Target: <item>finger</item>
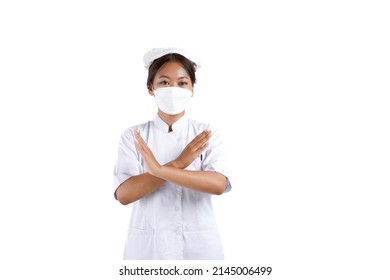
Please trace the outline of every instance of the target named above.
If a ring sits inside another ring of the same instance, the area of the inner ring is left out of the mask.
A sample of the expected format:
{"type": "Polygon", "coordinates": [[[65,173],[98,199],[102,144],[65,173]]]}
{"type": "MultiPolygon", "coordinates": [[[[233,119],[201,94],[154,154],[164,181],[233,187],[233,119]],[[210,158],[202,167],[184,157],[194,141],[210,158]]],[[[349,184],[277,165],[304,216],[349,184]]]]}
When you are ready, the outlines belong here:
{"type": "Polygon", "coordinates": [[[134,139],[134,143],[137,149],[140,150],[142,147],[140,140],[137,134],[137,132],[134,133],[135,138],[134,139]]]}
{"type": "Polygon", "coordinates": [[[199,144],[201,145],[211,137],[211,132],[206,130],[205,130],[194,138],[190,143],[193,146],[198,146],[199,144]]]}
{"type": "Polygon", "coordinates": [[[137,151],[138,151],[142,156],[143,152],[137,140],[135,138],[134,143],[135,146],[137,151]]]}
{"type": "Polygon", "coordinates": [[[144,158],[148,156],[147,154],[149,151],[150,150],[146,143],[143,139],[138,131],[134,131],[135,138],[134,141],[135,145],[137,149],[141,154],[144,158]]]}
{"type": "Polygon", "coordinates": [[[200,153],[204,151],[209,145],[209,142],[205,142],[203,145],[198,148],[198,152],[200,153]]]}
{"type": "Polygon", "coordinates": [[[204,137],[208,135],[208,133],[209,135],[211,131],[209,130],[205,130],[203,131],[197,135],[194,139],[199,139],[204,137]]]}
{"type": "Polygon", "coordinates": [[[142,137],[138,131],[134,131],[135,139],[138,143],[141,147],[142,146],[147,145],[145,141],[144,141],[142,137]]]}
{"type": "Polygon", "coordinates": [[[139,142],[135,139],[134,142],[136,149],[142,154],[140,155],[144,155],[144,150],[143,146],[141,146],[139,142]]]}
{"type": "Polygon", "coordinates": [[[192,147],[196,150],[203,146],[204,144],[208,142],[211,137],[211,133],[209,132],[208,132],[203,135],[203,136],[193,143],[192,147]]]}

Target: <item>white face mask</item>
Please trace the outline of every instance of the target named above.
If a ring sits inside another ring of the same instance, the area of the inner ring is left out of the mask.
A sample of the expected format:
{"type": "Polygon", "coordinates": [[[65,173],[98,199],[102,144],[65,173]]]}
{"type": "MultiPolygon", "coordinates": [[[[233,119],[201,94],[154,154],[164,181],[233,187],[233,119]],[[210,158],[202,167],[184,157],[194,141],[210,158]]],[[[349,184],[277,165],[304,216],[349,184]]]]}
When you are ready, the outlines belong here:
{"type": "Polygon", "coordinates": [[[176,87],[163,87],[154,90],[154,94],[156,103],[159,109],[165,113],[169,115],[175,115],[183,112],[186,108],[192,96],[192,91],[187,89],[176,87]]]}

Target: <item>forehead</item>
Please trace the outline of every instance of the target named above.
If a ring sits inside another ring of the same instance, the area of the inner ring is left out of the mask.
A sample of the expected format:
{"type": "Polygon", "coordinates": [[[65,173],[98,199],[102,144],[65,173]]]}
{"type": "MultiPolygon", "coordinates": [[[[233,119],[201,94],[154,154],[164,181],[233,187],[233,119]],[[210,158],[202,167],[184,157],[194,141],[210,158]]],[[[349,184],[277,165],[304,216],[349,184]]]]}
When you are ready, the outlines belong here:
{"type": "Polygon", "coordinates": [[[163,76],[172,77],[172,78],[177,77],[187,77],[189,76],[185,69],[181,63],[176,61],[169,61],[161,66],[161,67],[157,72],[157,77],[163,76]]]}

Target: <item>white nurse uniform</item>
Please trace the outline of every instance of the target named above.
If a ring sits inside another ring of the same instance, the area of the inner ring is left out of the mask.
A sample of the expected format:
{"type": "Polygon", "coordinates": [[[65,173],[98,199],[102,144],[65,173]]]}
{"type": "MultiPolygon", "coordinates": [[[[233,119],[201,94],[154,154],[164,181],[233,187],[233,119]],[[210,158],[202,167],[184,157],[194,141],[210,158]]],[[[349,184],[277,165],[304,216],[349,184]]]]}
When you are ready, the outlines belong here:
{"type": "MultiPolygon", "coordinates": [[[[124,259],[224,259],[223,250],[212,207],[212,195],[196,191],[173,184],[169,182],[165,182],[154,192],[133,203],[132,213],[125,246],[124,259]]],[[[128,129],[123,133],[119,144],[118,157],[114,172],[114,189],[130,177],[146,173],[146,167],[142,158],[136,149],[134,143],[133,129],[137,130],[148,145],[159,163],[164,164],[177,158],[186,146],[200,133],[208,128],[207,124],[199,123],[184,116],[172,125],[172,132],[168,133],[168,125],[157,115],[153,120],[128,129]]],[[[227,177],[226,163],[223,150],[223,145],[218,131],[212,128],[212,134],[207,148],[186,169],[191,170],[215,171],[227,177]]],[[[230,191],[231,187],[228,178],[225,192],[230,191]]]]}

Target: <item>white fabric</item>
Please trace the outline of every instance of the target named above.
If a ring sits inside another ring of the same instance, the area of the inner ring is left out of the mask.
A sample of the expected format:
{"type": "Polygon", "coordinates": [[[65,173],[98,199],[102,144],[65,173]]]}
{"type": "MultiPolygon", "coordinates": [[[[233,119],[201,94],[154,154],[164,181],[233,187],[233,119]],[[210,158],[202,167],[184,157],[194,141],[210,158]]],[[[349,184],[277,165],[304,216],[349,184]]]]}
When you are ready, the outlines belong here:
{"type": "Polygon", "coordinates": [[[184,111],[188,105],[190,100],[192,96],[192,91],[184,88],[176,87],[162,87],[154,90],[154,94],[156,103],[159,109],[165,113],[171,115],[176,115],[184,111]]]}
{"type": "MultiPolygon", "coordinates": [[[[212,195],[192,190],[166,182],[153,193],[140,199],[132,204],[132,214],[125,246],[124,259],[224,259],[223,249],[214,217],[212,202],[212,195]]],[[[190,141],[209,126],[192,120],[184,116],[172,125],[173,132],[168,133],[168,126],[157,115],[154,120],[129,128],[123,133],[119,144],[118,157],[114,172],[114,191],[123,182],[129,178],[146,172],[146,168],[142,159],[134,145],[134,137],[132,129],[136,129],[147,143],[161,165],[177,158],[190,141]]],[[[211,128],[213,133],[206,150],[186,169],[195,170],[214,171],[227,176],[226,163],[223,150],[223,144],[217,129],[211,128]]],[[[225,192],[230,191],[231,187],[228,178],[225,192]]]]}
{"type": "Polygon", "coordinates": [[[196,64],[196,70],[200,67],[201,63],[199,58],[194,54],[182,49],[173,47],[169,47],[167,48],[154,48],[150,51],[146,53],[145,54],[143,58],[145,68],[148,69],[153,62],[155,60],[167,54],[171,53],[175,53],[180,54],[182,55],[196,64]]]}

